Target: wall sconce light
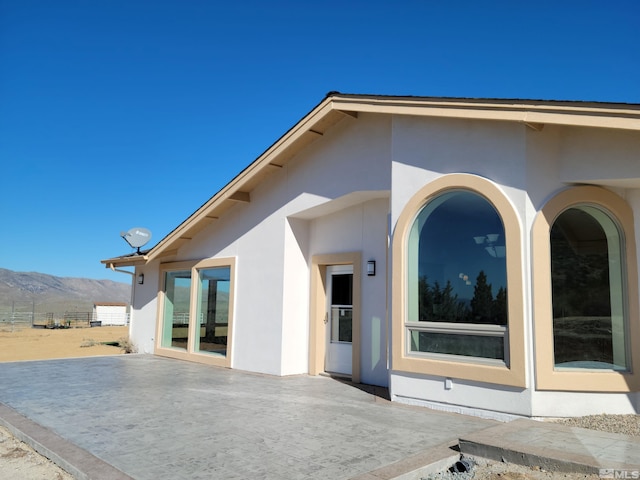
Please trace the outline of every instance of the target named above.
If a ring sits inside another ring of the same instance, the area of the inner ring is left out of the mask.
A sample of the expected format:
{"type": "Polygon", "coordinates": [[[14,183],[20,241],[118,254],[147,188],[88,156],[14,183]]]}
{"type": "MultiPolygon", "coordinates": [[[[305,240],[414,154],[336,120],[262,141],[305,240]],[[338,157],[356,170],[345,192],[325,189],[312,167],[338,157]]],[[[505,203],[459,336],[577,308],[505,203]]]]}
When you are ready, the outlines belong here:
{"type": "Polygon", "coordinates": [[[371,260],[367,261],[367,275],[370,276],[375,276],[376,272],[376,264],[375,260],[371,260]]]}
{"type": "Polygon", "coordinates": [[[138,275],[137,279],[137,283],[140,285],[144,284],[144,274],[142,273],[138,275]]]}

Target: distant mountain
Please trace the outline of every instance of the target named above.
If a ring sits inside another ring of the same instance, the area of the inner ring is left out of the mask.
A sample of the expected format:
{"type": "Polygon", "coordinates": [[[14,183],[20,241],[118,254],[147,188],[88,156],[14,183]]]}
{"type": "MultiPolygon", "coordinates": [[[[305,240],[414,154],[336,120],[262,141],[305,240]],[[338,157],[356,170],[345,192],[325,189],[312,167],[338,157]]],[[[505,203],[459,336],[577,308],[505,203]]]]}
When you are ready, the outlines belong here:
{"type": "Polygon", "coordinates": [[[63,313],[67,311],[78,311],[87,312],[92,310],[94,303],[110,302],[129,303],[131,299],[131,285],[127,283],[116,282],[109,280],[96,280],[92,279],[59,277],[35,272],[17,272],[0,268],[0,311],[31,312],[34,307],[36,312],[43,313],[49,312],[58,313],[63,313]]]}

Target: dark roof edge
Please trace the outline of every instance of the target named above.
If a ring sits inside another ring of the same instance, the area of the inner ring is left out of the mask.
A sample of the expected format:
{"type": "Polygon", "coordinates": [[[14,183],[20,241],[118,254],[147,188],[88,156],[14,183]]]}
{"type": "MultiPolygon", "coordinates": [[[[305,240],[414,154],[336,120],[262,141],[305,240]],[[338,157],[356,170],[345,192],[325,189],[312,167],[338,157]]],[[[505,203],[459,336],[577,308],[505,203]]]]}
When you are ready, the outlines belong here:
{"type": "Polygon", "coordinates": [[[344,93],[337,91],[330,91],[325,95],[324,99],[338,97],[357,99],[374,98],[403,100],[401,99],[414,100],[458,102],[481,103],[512,104],[522,104],[529,105],[548,104],[560,106],[585,106],[592,105],[609,106],[613,107],[617,106],[636,107],[640,108],[640,103],[622,102],[615,102],[588,100],[568,100],[511,98],[477,97],[452,97],[430,96],[408,95],[369,94],[355,93],[344,93]]]}

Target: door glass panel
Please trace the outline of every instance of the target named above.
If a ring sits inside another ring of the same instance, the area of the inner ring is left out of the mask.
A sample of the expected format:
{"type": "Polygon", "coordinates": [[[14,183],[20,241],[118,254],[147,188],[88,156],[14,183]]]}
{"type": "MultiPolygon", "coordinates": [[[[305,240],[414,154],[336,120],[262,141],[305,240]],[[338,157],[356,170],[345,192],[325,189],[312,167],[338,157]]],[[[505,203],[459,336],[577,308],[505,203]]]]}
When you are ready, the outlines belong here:
{"type": "Polygon", "coordinates": [[[331,284],[331,342],[352,342],[352,307],[353,285],[353,274],[348,274],[333,274],[331,284]]]}
{"type": "Polygon", "coordinates": [[[353,291],[352,293],[353,274],[332,274],[332,280],[331,303],[334,305],[352,305],[352,299],[353,291]]]}
{"type": "Polygon", "coordinates": [[[199,271],[198,310],[197,314],[198,324],[196,329],[195,352],[224,356],[226,355],[228,333],[229,309],[230,268],[226,267],[204,269],[199,271]]]}
{"type": "Polygon", "coordinates": [[[172,347],[186,350],[188,337],[189,323],[189,310],[191,283],[191,271],[173,271],[165,273],[164,309],[163,307],[163,330],[161,342],[162,347],[172,347]]]}
{"type": "Polygon", "coordinates": [[[331,313],[331,319],[332,323],[331,328],[331,342],[352,342],[352,307],[336,307],[332,306],[331,313]]]}

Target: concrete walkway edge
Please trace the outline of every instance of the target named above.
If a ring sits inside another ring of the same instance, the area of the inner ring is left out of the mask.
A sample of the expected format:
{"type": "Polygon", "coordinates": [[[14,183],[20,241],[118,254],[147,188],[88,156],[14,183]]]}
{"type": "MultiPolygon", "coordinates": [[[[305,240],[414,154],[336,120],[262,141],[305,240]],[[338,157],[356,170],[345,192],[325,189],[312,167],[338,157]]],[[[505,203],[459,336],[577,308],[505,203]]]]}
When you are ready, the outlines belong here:
{"type": "Polygon", "coordinates": [[[410,456],[402,460],[386,466],[352,478],[349,480],[418,480],[426,476],[440,472],[445,470],[452,466],[460,457],[460,453],[453,449],[458,446],[456,442],[439,445],[428,449],[422,453],[410,456]]]}
{"type": "Polygon", "coordinates": [[[467,434],[460,438],[459,445],[462,454],[528,466],[537,466],[549,471],[572,472],[592,474],[599,474],[601,469],[617,470],[640,471],[640,438],[624,435],[604,432],[527,419],[521,419],[467,434]]]}
{"type": "Polygon", "coordinates": [[[40,454],[48,458],[60,467],[79,480],[135,480],[123,472],[85,450],[70,442],[48,429],[32,421],[1,402],[0,404],[0,424],[6,428],[18,439],[28,445],[40,454]]]}

